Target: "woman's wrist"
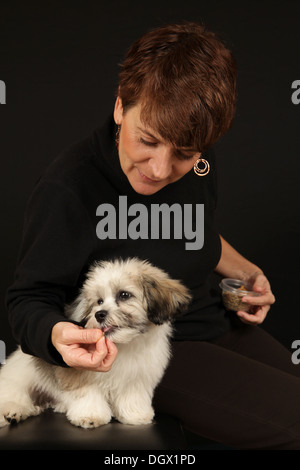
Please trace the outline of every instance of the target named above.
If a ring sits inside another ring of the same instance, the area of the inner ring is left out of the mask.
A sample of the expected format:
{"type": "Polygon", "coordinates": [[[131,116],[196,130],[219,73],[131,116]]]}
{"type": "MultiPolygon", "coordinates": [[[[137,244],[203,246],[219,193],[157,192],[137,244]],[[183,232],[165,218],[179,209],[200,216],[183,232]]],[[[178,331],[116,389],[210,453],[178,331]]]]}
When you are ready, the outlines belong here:
{"type": "Polygon", "coordinates": [[[254,281],[256,277],[260,274],[264,275],[263,271],[259,268],[256,265],[255,267],[243,270],[238,273],[237,278],[248,282],[254,281]]]}
{"type": "Polygon", "coordinates": [[[223,277],[240,279],[244,281],[249,281],[249,279],[254,278],[259,274],[264,274],[262,270],[256,265],[244,257],[238,252],[227,242],[220,236],[222,247],[221,256],[218,264],[214,270],[223,277]]]}

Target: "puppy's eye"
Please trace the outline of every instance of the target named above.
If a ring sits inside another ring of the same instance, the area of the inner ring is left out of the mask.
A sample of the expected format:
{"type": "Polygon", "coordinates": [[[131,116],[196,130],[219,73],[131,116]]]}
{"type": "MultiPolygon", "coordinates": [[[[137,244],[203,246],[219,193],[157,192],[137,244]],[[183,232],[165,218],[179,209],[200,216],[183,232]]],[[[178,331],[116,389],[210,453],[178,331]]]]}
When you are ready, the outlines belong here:
{"type": "Polygon", "coordinates": [[[98,299],[98,302],[97,300],[98,305],[104,304],[103,303],[103,299],[98,299]]]}
{"type": "Polygon", "coordinates": [[[127,300],[132,297],[132,294],[128,292],[124,291],[120,291],[118,294],[118,299],[123,301],[126,300],[127,300]]]}

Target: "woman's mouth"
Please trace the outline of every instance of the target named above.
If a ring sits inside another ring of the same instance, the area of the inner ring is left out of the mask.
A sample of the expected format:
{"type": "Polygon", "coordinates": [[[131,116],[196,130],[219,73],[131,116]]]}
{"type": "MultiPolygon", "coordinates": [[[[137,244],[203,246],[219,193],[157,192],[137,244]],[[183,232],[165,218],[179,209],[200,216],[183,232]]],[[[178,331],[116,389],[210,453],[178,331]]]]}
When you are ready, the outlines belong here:
{"type": "Polygon", "coordinates": [[[145,181],[151,183],[159,183],[160,181],[161,180],[156,180],[152,179],[145,175],[137,168],[138,171],[141,178],[145,181]]]}

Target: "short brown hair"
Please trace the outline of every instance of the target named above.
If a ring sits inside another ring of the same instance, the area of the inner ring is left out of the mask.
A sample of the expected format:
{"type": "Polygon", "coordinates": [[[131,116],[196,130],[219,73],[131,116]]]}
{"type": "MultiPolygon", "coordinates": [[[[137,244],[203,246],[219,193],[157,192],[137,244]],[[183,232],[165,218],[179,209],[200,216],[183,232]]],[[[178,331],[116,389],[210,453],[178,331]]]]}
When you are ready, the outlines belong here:
{"type": "Polygon", "coordinates": [[[236,68],[235,61],[231,53],[215,33],[208,31],[202,24],[187,22],[186,23],[166,25],[146,33],[132,44],[121,67],[118,93],[122,101],[124,111],[141,102],[141,120],[158,133],[161,137],[179,148],[193,148],[199,151],[205,151],[219,139],[230,127],[234,117],[236,98],[236,68]]]}

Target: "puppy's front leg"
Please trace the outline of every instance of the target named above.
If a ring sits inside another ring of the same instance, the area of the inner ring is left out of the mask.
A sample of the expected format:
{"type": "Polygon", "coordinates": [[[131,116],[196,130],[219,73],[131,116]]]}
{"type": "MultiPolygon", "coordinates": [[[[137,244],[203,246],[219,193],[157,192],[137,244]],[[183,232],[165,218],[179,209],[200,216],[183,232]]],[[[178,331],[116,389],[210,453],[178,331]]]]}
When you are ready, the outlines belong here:
{"type": "Polygon", "coordinates": [[[89,387],[82,396],[78,397],[77,393],[71,391],[65,392],[61,398],[61,402],[55,409],[56,412],[65,412],[68,419],[73,425],[84,428],[95,428],[108,423],[111,421],[111,410],[105,398],[99,393],[99,389],[94,389],[93,387],[89,387]]]}
{"type": "Polygon", "coordinates": [[[149,390],[146,390],[143,386],[139,386],[137,383],[125,389],[119,390],[118,395],[113,397],[113,415],[118,421],[124,424],[136,425],[149,424],[152,422],[154,415],[154,411],[152,405],[152,394],[149,394],[149,390]]]}
{"type": "Polygon", "coordinates": [[[111,419],[111,411],[104,393],[99,385],[101,373],[84,371],[80,371],[72,368],[64,369],[59,367],[55,369],[55,376],[57,383],[58,392],[56,398],[56,405],[53,410],[56,412],[65,413],[69,421],[76,426],[86,428],[94,428],[109,423],[111,419]]]}

